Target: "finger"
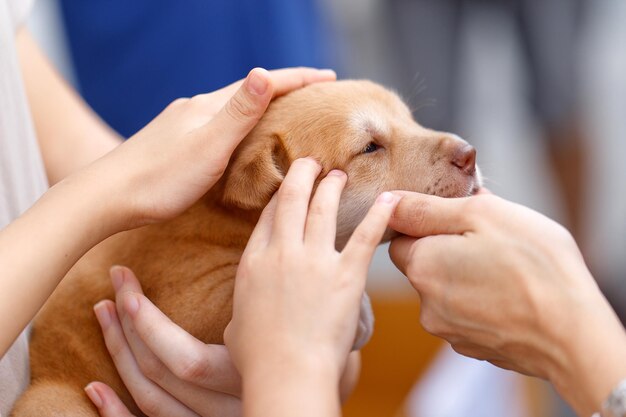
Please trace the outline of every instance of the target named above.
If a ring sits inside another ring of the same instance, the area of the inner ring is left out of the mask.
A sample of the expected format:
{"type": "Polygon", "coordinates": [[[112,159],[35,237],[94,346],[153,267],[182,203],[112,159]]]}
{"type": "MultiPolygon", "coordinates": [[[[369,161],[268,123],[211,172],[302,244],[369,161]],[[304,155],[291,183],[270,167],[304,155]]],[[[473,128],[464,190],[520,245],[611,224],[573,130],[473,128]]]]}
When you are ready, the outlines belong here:
{"type": "Polygon", "coordinates": [[[336,232],[337,215],[341,194],[345,186],[347,180],[347,176],[344,172],[337,170],[333,170],[321,181],[310,204],[305,231],[305,242],[322,246],[332,245],[334,247],[336,232]]]}
{"type": "MultiPolygon", "coordinates": [[[[286,94],[294,90],[313,83],[321,82],[334,81],[337,77],[335,71],[328,69],[320,69],[305,67],[300,67],[296,68],[288,68],[268,71],[270,78],[274,87],[274,97],[286,94]]],[[[245,80],[240,80],[218,91],[221,97],[224,97],[224,102],[238,90],[245,80]]]]}
{"type": "Polygon", "coordinates": [[[466,237],[458,235],[437,235],[416,239],[405,235],[392,240],[389,250],[391,260],[396,266],[409,280],[413,286],[420,294],[431,293],[444,282],[445,276],[460,268],[467,251],[466,237]]]}
{"type": "Polygon", "coordinates": [[[503,361],[503,358],[492,349],[487,347],[482,346],[468,341],[462,341],[451,344],[452,349],[457,353],[464,356],[476,359],[483,361],[488,361],[492,363],[496,362],[503,361]]]}
{"type": "MultiPolygon", "coordinates": [[[[171,369],[144,343],[142,334],[131,320],[131,316],[127,313],[126,318],[122,320],[124,331],[130,347],[142,373],[190,409],[203,416],[221,415],[226,416],[239,416],[241,412],[241,402],[237,397],[226,392],[230,390],[231,392],[240,391],[239,386],[219,385],[219,377],[207,384],[209,368],[201,360],[197,366],[194,362],[185,362],[186,356],[181,356],[175,368],[171,369]],[[203,383],[199,384],[194,382],[201,379],[203,383]]],[[[228,354],[224,346],[215,346],[213,351],[206,349],[208,345],[203,345],[199,347],[205,351],[200,353],[206,355],[212,360],[220,360],[220,354],[230,361],[228,354]]],[[[189,348],[189,346],[178,346],[179,352],[189,348]]],[[[238,382],[238,375],[234,370],[230,372],[235,374],[238,382]]],[[[160,343],[170,343],[168,340],[160,343]]],[[[201,343],[195,339],[194,343],[201,343]]],[[[158,326],[161,323],[154,323],[158,326]]]]}
{"type": "Polygon", "coordinates": [[[207,123],[196,130],[195,134],[205,138],[218,138],[218,142],[212,142],[209,149],[213,155],[217,152],[230,155],[243,138],[247,135],[261,118],[268,106],[273,94],[274,88],[267,71],[260,68],[255,68],[248,75],[240,87],[229,99],[215,116],[207,123]]]}
{"type": "Polygon", "coordinates": [[[412,260],[413,246],[417,239],[409,236],[400,236],[392,240],[389,249],[389,254],[392,261],[397,268],[406,276],[408,276],[408,268],[412,260]]]}
{"type": "Polygon", "coordinates": [[[421,237],[436,234],[461,234],[472,230],[472,226],[466,215],[468,198],[445,198],[429,195],[403,191],[393,191],[403,197],[390,220],[389,227],[401,233],[415,237],[421,237]]]}
{"type": "Polygon", "coordinates": [[[135,416],[131,413],[113,390],[105,384],[100,382],[92,382],[86,386],[84,390],[88,397],[96,407],[101,417],[133,417],[135,416]]]}
{"type": "Polygon", "coordinates": [[[149,368],[151,374],[158,376],[158,384],[169,388],[168,382],[173,378],[199,385],[210,390],[231,394],[239,394],[241,390],[241,383],[239,375],[232,364],[227,349],[221,345],[207,345],[192,336],[169,319],[148,299],[142,295],[140,283],[131,269],[118,266],[112,269],[112,275],[118,271],[121,277],[112,277],[112,281],[117,282],[116,291],[116,301],[119,317],[123,317],[122,322],[127,340],[135,357],[139,359],[140,365],[147,363],[143,368],[149,368]],[[186,362],[192,362],[193,366],[186,362]]]}
{"type": "MultiPolygon", "coordinates": [[[[231,361],[227,349],[221,345],[207,345],[198,340],[174,323],[157,308],[145,297],[137,293],[123,292],[119,298],[119,302],[123,305],[129,320],[127,333],[138,357],[142,355],[153,355],[163,364],[165,369],[152,371],[161,386],[166,387],[170,390],[177,389],[180,384],[175,384],[175,380],[183,381],[213,391],[236,395],[241,393],[241,381],[239,375],[231,361]]],[[[159,362],[151,366],[158,369],[159,362]]]]}
{"type": "Polygon", "coordinates": [[[174,415],[188,417],[196,417],[197,414],[176,400],[161,388],[143,375],[127,343],[112,301],[106,300],[95,305],[94,311],[102,329],[106,346],[122,380],[138,406],[144,414],[153,417],[174,415]]]}
{"type": "Polygon", "coordinates": [[[275,193],[268,204],[264,209],[250,237],[246,246],[245,252],[253,251],[265,246],[270,242],[271,232],[273,226],[277,203],[277,196],[275,193]]]}
{"type": "MultiPolygon", "coordinates": [[[[116,294],[123,290],[124,291],[129,291],[144,294],[140,283],[131,269],[120,265],[114,265],[109,270],[111,281],[116,294]]],[[[118,315],[122,317],[124,313],[123,309],[117,308],[118,315]]]]}
{"type": "Polygon", "coordinates": [[[362,221],[355,230],[342,253],[342,255],[349,263],[361,265],[365,269],[368,267],[375,250],[382,238],[387,227],[390,218],[401,198],[389,192],[384,192],[379,196],[362,221]]]}
{"type": "Polygon", "coordinates": [[[464,239],[460,236],[456,235],[438,235],[434,236],[429,236],[418,239],[410,236],[401,236],[392,240],[389,246],[389,256],[394,265],[405,275],[411,279],[424,271],[433,272],[429,265],[444,265],[458,253],[458,239],[464,239]]]}
{"type": "Polygon", "coordinates": [[[274,87],[274,96],[278,96],[286,94],[292,91],[310,84],[320,82],[334,81],[337,77],[336,73],[332,70],[328,69],[318,69],[303,67],[299,68],[290,68],[273,71],[271,72],[271,76],[274,87]]]}
{"type": "Polygon", "coordinates": [[[272,240],[280,241],[288,240],[300,243],[303,239],[305,223],[311,194],[314,183],[321,170],[321,166],[314,160],[310,158],[302,158],[293,162],[280,187],[277,193],[277,205],[275,215],[275,219],[272,230],[272,240]]]}

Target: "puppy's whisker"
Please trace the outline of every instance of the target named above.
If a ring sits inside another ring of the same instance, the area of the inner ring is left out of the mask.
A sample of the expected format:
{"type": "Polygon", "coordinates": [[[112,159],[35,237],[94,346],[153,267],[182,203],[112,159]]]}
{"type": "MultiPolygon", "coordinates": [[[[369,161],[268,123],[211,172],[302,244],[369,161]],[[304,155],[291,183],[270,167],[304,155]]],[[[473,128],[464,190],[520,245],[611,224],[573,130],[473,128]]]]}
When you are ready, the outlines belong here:
{"type": "Polygon", "coordinates": [[[420,77],[420,73],[416,72],[410,84],[409,88],[410,92],[408,96],[405,97],[405,102],[412,108],[415,99],[427,89],[426,81],[424,77],[420,77]]]}
{"type": "Polygon", "coordinates": [[[414,114],[418,111],[424,108],[433,107],[437,105],[437,100],[435,99],[425,99],[409,107],[410,111],[414,114]]]}

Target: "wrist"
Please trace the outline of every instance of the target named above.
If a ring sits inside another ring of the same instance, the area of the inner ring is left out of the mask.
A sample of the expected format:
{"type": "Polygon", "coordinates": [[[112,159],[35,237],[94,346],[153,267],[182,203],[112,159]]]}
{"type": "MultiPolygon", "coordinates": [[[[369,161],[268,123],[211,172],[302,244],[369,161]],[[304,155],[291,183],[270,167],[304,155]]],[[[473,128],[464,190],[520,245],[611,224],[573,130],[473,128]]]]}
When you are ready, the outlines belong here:
{"type": "Polygon", "coordinates": [[[596,287],[596,294],[592,296],[587,295],[586,300],[594,299],[590,302],[582,303],[574,310],[575,324],[570,335],[562,339],[562,355],[560,366],[556,367],[550,378],[557,390],[579,415],[589,416],[600,409],[601,405],[618,383],[626,377],[626,334],[619,320],[604,297],[596,287]]]}
{"type": "Polygon", "coordinates": [[[335,365],[329,365],[327,361],[303,355],[299,357],[287,357],[277,360],[260,361],[248,370],[243,372],[243,400],[244,416],[249,417],[270,415],[277,416],[291,416],[295,415],[308,416],[340,416],[339,373],[335,365]]]}
{"type": "Polygon", "coordinates": [[[61,201],[65,212],[71,217],[70,221],[76,225],[74,231],[81,231],[85,236],[87,245],[91,247],[110,236],[128,228],[123,205],[117,200],[121,193],[110,179],[99,176],[95,169],[88,167],[64,179],[51,188],[42,198],[61,201]]]}
{"type": "Polygon", "coordinates": [[[46,301],[58,284],[75,262],[91,248],[118,230],[113,210],[106,200],[111,190],[104,189],[97,184],[90,184],[87,178],[77,174],[63,180],[50,189],[29,209],[4,229],[0,235],[0,252],[4,275],[0,287],[0,326],[5,332],[0,339],[0,357],[46,301]],[[33,256],[38,260],[33,263],[33,256]]]}
{"type": "Polygon", "coordinates": [[[242,377],[246,380],[255,381],[269,377],[274,378],[290,378],[294,375],[311,375],[313,376],[322,375],[325,380],[330,380],[334,385],[338,386],[341,375],[341,370],[332,356],[319,353],[316,354],[303,351],[297,352],[290,352],[286,350],[275,350],[271,353],[259,356],[259,358],[249,362],[245,369],[241,369],[242,377]]]}

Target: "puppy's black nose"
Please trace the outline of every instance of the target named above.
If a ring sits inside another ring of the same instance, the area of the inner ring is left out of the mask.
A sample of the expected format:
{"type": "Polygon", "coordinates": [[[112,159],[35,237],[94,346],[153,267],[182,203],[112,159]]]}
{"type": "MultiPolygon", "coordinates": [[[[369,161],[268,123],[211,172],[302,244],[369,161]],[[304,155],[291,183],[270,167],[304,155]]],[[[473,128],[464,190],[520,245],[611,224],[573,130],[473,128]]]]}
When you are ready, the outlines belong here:
{"type": "Polygon", "coordinates": [[[475,148],[468,144],[462,144],[454,151],[451,163],[460,169],[465,173],[469,175],[473,175],[475,171],[476,152],[475,148]]]}

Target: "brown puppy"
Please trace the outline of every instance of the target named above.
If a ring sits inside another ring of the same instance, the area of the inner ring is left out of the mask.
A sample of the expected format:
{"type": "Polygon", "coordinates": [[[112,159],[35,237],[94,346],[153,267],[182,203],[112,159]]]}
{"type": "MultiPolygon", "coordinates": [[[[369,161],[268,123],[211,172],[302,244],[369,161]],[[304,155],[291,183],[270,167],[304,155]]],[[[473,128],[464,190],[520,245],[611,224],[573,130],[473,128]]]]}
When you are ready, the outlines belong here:
{"type": "Polygon", "coordinates": [[[117,374],[105,346],[92,310],[94,303],[113,295],[108,276],[110,265],[117,264],[130,266],[141,280],[146,295],[175,322],[205,343],[222,343],[223,331],[230,319],[233,282],[240,257],[262,209],[279,186],[291,162],[298,157],[313,156],[323,165],[323,174],[334,168],[346,171],[349,179],[341,200],[338,221],[337,247],[343,246],[378,194],[386,190],[403,189],[452,197],[467,196],[478,187],[480,179],[475,167],[475,150],[456,136],[425,129],[415,122],[406,106],[396,95],[368,81],[342,81],[311,85],[274,101],[261,121],[237,149],[222,180],[196,204],[175,220],[115,235],[91,250],[72,269],[36,319],[31,346],[32,384],[13,410],[13,417],[72,416],[98,416],[81,389],[92,380],[104,381],[114,388],[133,413],[141,414],[117,374]]]}

